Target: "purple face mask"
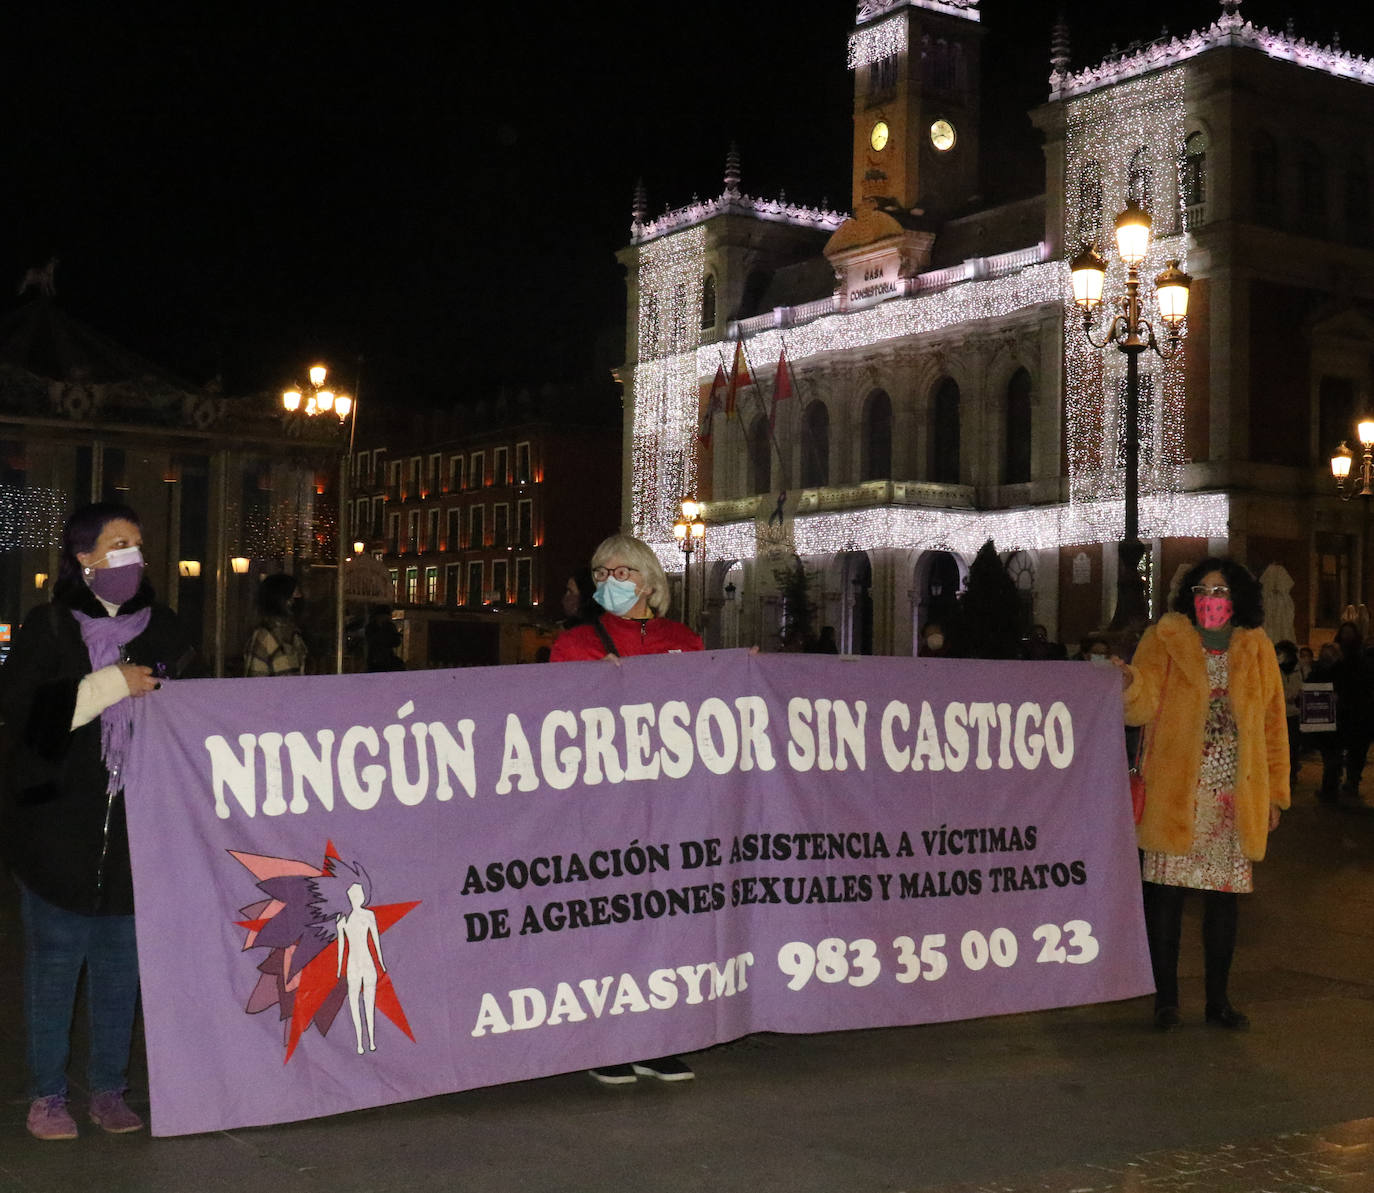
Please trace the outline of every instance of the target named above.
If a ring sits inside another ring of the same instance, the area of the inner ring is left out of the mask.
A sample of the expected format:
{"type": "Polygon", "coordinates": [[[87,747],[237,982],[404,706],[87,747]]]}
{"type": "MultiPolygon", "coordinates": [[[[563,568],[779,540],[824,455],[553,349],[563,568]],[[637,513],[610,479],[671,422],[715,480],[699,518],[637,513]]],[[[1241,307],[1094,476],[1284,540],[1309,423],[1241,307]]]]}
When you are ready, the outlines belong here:
{"type": "Polygon", "coordinates": [[[107,566],[103,568],[89,568],[85,574],[87,585],[98,598],[112,605],[121,606],[135,595],[142,580],[144,563],[141,551],[137,546],[109,551],[105,557],[107,566]]]}

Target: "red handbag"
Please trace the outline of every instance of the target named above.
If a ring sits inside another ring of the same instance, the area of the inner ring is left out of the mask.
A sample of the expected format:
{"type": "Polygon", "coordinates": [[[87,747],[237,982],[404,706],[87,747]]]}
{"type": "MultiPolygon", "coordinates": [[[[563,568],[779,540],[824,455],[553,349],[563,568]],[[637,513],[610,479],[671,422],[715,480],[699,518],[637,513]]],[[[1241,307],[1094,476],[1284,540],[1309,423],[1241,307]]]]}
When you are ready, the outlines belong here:
{"type": "MultiPolygon", "coordinates": [[[[1141,824],[1146,800],[1145,765],[1148,759],[1147,734],[1153,737],[1152,724],[1149,728],[1143,727],[1137,740],[1136,755],[1129,773],[1133,818],[1135,824],[1141,824]]],[[[1163,709],[1164,697],[1173,661],[1170,656],[1166,666],[1166,673],[1159,700],[1159,710],[1163,709]]]]}

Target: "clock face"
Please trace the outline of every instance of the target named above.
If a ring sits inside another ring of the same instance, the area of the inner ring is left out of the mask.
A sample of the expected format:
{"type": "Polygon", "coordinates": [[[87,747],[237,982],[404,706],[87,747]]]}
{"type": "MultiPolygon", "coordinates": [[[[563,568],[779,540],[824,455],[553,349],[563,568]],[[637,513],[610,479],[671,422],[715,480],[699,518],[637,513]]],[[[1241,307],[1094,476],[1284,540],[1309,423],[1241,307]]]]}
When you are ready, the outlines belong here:
{"type": "Polygon", "coordinates": [[[930,139],[935,149],[940,152],[946,152],[954,146],[956,139],[955,129],[949,122],[943,119],[938,119],[930,126],[930,139]]]}
{"type": "Polygon", "coordinates": [[[874,124],[870,136],[870,142],[873,149],[880,152],[884,149],[888,142],[890,134],[887,123],[880,120],[874,124]]]}

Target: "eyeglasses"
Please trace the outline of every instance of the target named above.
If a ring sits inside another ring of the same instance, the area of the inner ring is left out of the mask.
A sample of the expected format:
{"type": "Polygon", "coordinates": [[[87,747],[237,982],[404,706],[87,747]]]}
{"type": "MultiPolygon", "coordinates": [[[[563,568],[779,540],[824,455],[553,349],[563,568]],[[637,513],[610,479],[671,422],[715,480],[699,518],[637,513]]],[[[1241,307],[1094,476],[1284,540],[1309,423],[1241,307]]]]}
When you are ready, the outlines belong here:
{"type": "Polygon", "coordinates": [[[1194,585],[1191,590],[1195,596],[1226,597],[1231,595],[1231,591],[1229,587],[1224,585],[1209,586],[1199,585],[1194,585]]]}
{"type": "Polygon", "coordinates": [[[598,567],[592,570],[592,575],[595,582],[600,583],[610,577],[623,581],[627,580],[634,576],[640,575],[639,569],[623,565],[612,568],[598,567]]]}

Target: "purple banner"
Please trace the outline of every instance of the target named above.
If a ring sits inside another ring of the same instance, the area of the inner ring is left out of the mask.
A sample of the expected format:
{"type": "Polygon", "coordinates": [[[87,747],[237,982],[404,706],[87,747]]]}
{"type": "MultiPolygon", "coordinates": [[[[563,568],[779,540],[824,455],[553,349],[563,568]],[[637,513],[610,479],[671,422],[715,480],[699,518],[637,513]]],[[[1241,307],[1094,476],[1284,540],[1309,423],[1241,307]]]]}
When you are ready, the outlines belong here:
{"type": "Polygon", "coordinates": [[[731,651],[602,662],[340,677],[183,681],[139,701],[128,795],[154,1134],[172,1135],[300,1119],[598,1065],[688,1051],[757,1031],[808,1032],[960,1019],[1125,998],[1150,992],[1117,674],[1077,664],[769,656],[731,651]]]}

